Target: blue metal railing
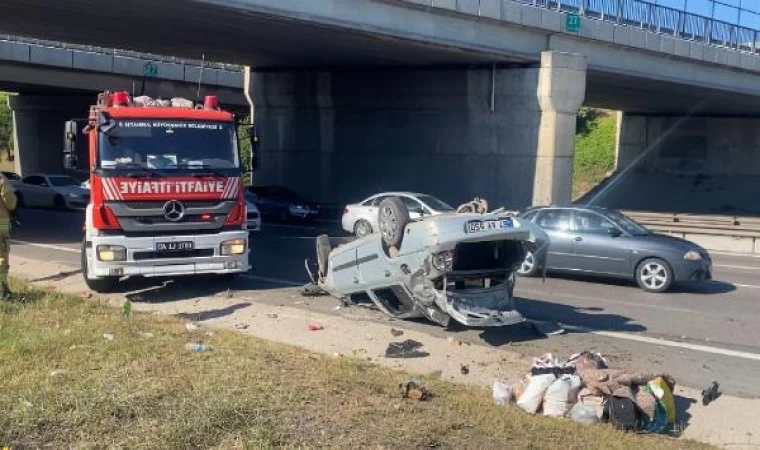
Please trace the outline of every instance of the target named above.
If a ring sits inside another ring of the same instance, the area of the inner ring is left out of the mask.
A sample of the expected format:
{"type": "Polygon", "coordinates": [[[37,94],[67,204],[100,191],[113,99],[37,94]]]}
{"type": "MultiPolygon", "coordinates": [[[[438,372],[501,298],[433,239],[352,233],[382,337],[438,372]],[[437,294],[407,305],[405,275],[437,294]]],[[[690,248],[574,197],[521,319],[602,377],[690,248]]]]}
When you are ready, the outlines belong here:
{"type": "MultiPolygon", "coordinates": [[[[745,52],[760,53],[760,30],[668,7],[644,0],[502,0],[562,12],[578,14],[586,18],[607,21],[620,25],[639,28],[652,32],[745,52]]],[[[484,15],[484,8],[488,8],[492,17],[493,0],[455,0],[456,8],[460,12],[484,15]],[[477,5],[476,11],[473,5],[477,5]]],[[[760,13],[743,8],[727,5],[736,10],[760,19],[760,13]]],[[[427,0],[432,8],[444,4],[442,0],[427,0]]],[[[451,4],[446,0],[445,5],[451,4]]]]}
{"type": "Polygon", "coordinates": [[[704,16],[687,12],[642,0],[512,0],[513,2],[564,12],[573,12],[588,18],[608,21],[623,25],[641,28],[653,32],[670,35],[684,39],[702,42],[731,49],[756,53],[760,52],[758,39],[760,31],[750,28],[704,16]]]}

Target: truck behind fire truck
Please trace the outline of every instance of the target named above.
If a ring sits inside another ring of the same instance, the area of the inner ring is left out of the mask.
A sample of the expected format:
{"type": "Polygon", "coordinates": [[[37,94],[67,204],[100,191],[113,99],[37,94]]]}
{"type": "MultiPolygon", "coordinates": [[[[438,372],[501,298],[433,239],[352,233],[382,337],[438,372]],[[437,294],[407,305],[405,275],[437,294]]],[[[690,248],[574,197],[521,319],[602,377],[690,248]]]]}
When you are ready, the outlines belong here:
{"type": "Polygon", "coordinates": [[[230,278],[249,270],[249,248],[242,174],[242,159],[239,151],[237,130],[233,114],[220,109],[215,96],[207,96],[202,106],[185,99],[162,100],[143,97],[131,98],[126,92],[106,92],[99,95],[86,123],[67,121],[65,165],[70,168],[77,167],[76,144],[79,137],[86,139],[86,168],[90,174],[91,200],[86,209],[85,233],[81,253],[82,270],[88,287],[99,292],[112,290],[123,277],[137,276],[154,277],[212,274],[230,278]]]}

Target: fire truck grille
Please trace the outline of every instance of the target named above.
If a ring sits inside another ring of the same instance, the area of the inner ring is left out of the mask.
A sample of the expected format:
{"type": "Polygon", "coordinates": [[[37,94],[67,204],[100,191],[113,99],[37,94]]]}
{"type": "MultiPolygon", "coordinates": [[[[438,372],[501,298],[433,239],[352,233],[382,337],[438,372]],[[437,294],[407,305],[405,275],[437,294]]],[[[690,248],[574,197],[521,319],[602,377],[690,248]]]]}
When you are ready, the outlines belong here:
{"type": "MultiPolygon", "coordinates": [[[[142,201],[140,202],[123,202],[124,205],[134,210],[139,210],[162,209],[167,201],[142,201]]],[[[186,208],[212,208],[217,207],[224,202],[216,201],[182,201],[186,208]]]]}

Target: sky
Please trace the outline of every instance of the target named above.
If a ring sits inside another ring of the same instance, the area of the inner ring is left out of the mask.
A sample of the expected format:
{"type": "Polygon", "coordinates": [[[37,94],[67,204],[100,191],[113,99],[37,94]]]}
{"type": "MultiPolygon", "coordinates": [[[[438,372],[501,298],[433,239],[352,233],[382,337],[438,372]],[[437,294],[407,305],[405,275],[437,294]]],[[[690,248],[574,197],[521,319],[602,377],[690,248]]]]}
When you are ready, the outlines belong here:
{"type": "Polygon", "coordinates": [[[708,17],[712,17],[714,6],[714,17],[719,20],[756,29],[760,29],[760,0],[649,0],[657,4],[683,10],[708,17]],[[739,8],[743,9],[740,14],[739,8]]]}

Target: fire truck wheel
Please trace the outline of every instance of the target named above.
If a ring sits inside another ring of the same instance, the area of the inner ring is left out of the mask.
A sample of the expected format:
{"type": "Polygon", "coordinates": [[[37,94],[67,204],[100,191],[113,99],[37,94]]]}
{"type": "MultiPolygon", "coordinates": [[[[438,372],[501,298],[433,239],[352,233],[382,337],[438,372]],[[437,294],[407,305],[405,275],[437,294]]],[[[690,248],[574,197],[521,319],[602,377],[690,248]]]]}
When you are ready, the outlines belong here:
{"type": "Polygon", "coordinates": [[[86,244],[83,242],[81,253],[81,264],[82,272],[85,282],[89,289],[99,293],[106,293],[114,290],[118,282],[118,278],[114,277],[106,277],[95,279],[90,279],[88,276],[89,271],[86,253],[86,244]]]}

